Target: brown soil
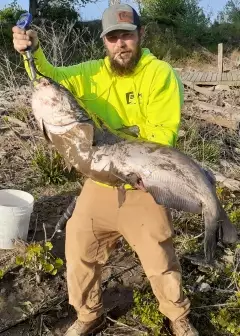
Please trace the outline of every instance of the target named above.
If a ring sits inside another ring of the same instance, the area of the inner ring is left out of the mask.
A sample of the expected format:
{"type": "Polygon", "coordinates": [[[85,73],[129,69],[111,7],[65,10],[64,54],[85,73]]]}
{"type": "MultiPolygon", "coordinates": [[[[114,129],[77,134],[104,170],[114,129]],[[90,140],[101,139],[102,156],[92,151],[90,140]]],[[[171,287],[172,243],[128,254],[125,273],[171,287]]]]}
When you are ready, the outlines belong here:
{"type": "MultiPolygon", "coordinates": [[[[6,93],[6,99],[0,101],[0,189],[9,188],[21,189],[32,193],[35,197],[35,204],[30,224],[28,240],[43,241],[45,237],[43,223],[46,229],[47,237],[51,236],[58,220],[69,204],[73,196],[80,192],[80,186],[78,182],[71,182],[58,186],[43,184],[38,171],[33,169],[32,162],[32,154],[39,144],[43,145],[43,139],[41,134],[38,130],[29,111],[29,89],[24,87],[20,93],[9,97],[9,92],[6,93]],[[5,120],[6,115],[16,119],[5,120]]],[[[40,284],[36,283],[35,275],[14,266],[15,256],[11,255],[6,261],[12,264],[12,269],[0,282],[0,334],[4,336],[20,336],[63,335],[66,330],[76,318],[75,312],[68,302],[65,267],[55,276],[45,276],[40,284]]],[[[119,240],[119,246],[103,269],[102,282],[104,305],[110,317],[115,320],[122,316],[127,318],[133,304],[133,289],[143,289],[149,284],[136,255],[126,247],[124,240],[119,240]]],[[[147,328],[136,319],[130,318],[126,326],[108,321],[108,325],[105,331],[98,335],[141,335],[140,331],[147,331],[151,334],[147,328]]],[[[188,260],[181,259],[184,272],[184,280],[187,285],[191,282],[188,288],[194,288],[193,284],[200,274],[197,265],[192,265],[188,260]]],[[[53,253],[64,259],[64,251],[65,235],[62,233],[55,236],[53,243],[53,253]]],[[[208,321],[205,321],[205,311],[192,314],[196,324],[200,329],[203,319],[213,335],[219,335],[208,321]]],[[[176,230],[178,237],[189,234],[188,219],[182,220],[180,231],[176,230]]],[[[232,99],[239,105],[238,96],[233,97],[228,93],[222,93],[223,101],[232,104],[232,99]]],[[[194,230],[196,236],[204,228],[197,224],[194,218],[194,230]]],[[[178,253],[183,256],[186,248],[182,239],[178,253]]],[[[0,251],[0,269],[3,257],[7,255],[6,251],[0,251]]],[[[207,300],[208,293],[204,293],[203,300],[207,300]]],[[[17,255],[20,251],[16,250],[17,255]]]]}

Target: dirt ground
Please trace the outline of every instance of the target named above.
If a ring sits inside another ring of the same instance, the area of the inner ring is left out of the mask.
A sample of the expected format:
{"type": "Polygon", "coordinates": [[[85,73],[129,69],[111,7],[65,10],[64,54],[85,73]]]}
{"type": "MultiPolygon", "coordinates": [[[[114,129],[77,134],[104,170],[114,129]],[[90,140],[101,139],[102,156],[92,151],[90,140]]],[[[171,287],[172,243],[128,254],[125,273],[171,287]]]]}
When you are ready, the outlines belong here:
{"type": "MultiPolygon", "coordinates": [[[[51,237],[57,222],[75,195],[80,193],[82,180],[70,181],[60,185],[55,185],[43,182],[38,169],[34,169],[33,163],[34,155],[39,148],[49,150],[31,115],[29,101],[31,92],[28,87],[23,87],[14,93],[5,91],[5,98],[0,99],[0,189],[11,188],[21,189],[32,193],[35,198],[35,202],[30,224],[28,240],[41,241],[45,239],[43,224],[45,225],[47,237],[51,237]]],[[[35,275],[20,267],[14,267],[0,281],[0,334],[4,336],[23,336],[62,335],[76,318],[75,310],[68,304],[65,264],[57,276],[46,275],[40,284],[36,283],[35,275]]],[[[133,251],[129,249],[125,241],[121,239],[116,250],[103,268],[102,283],[104,305],[109,317],[107,328],[99,335],[141,335],[145,331],[149,335],[155,335],[151,329],[130,313],[134,303],[133,290],[144,291],[149,285],[138,258],[133,251]]],[[[184,285],[188,293],[193,299],[194,307],[221,303],[218,289],[213,289],[215,284],[220,285],[216,276],[217,271],[209,272],[198,264],[194,264],[186,257],[190,252],[196,255],[202,248],[203,221],[199,216],[186,217],[181,214],[175,214],[176,232],[176,237],[175,241],[183,270],[184,285]],[[211,292],[205,292],[198,289],[201,283],[210,282],[212,288],[211,292]]],[[[205,310],[193,309],[191,316],[195,324],[201,331],[201,335],[228,336],[233,335],[227,332],[217,330],[211,321],[209,316],[205,310]]],[[[239,168],[239,153],[229,154],[229,145],[222,135],[217,140],[224,149],[221,153],[222,171],[228,171],[230,177],[240,180],[239,170],[233,171],[223,165],[224,159],[232,159],[231,163],[239,168]]],[[[65,232],[55,235],[53,242],[53,253],[64,260],[64,254],[65,232]]],[[[239,207],[240,201],[239,193],[226,191],[226,200],[231,201],[235,208],[239,207]]],[[[0,270],[4,262],[4,256],[7,257],[7,263],[13,263],[15,257],[14,252],[0,251],[0,270]]],[[[229,104],[239,104],[239,97],[224,93],[221,99],[229,104]]],[[[233,250],[220,249],[220,253],[233,257],[233,250]]],[[[160,335],[170,335],[166,322],[160,335]]],[[[233,280],[225,279],[231,291],[236,291],[229,284],[233,280]]],[[[233,147],[238,149],[238,140],[234,142],[233,147]]],[[[212,126],[211,131],[205,131],[206,135],[214,131],[212,126]]],[[[185,132],[189,132],[190,126],[186,126],[185,132]]],[[[215,135],[219,135],[219,129],[216,129],[215,135]]],[[[186,137],[184,144],[185,148],[188,141],[186,137]]],[[[193,148],[199,151],[199,147],[193,148]]],[[[15,253],[20,254],[20,250],[15,253]]]]}

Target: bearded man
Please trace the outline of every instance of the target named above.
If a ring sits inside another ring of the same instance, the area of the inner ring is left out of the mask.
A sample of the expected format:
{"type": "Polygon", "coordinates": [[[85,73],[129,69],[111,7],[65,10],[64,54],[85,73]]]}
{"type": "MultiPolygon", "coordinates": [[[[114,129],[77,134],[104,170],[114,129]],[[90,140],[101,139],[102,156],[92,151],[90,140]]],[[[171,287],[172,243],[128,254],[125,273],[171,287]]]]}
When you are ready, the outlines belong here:
{"type": "MultiPolygon", "coordinates": [[[[119,207],[117,189],[99,183],[88,178],[77,200],[75,209],[66,226],[66,244],[67,278],[69,303],[74,306],[78,318],[64,336],[91,335],[103,329],[106,319],[103,308],[101,287],[101,269],[116,245],[117,241],[122,235],[137,254],[159,304],[159,311],[169,319],[172,333],[177,336],[197,336],[198,332],[189,321],[190,302],[183,292],[181,270],[173,245],[174,230],[169,213],[164,207],[157,205],[151,195],[141,190],[132,189],[129,185],[125,185],[126,193],[124,203],[119,207]]],[[[13,41],[15,49],[23,54],[27,46],[31,46],[37,69],[43,74],[62,84],[73,93],[79,103],[87,112],[97,114],[112,130],[137,125],[139,129],[139,137],[146,140],[172,146],[176,144],[181,115],[181,109],[183,102],[183,86],[177,75],[169,64],[156,58],[148,49],[140,47],[143,31],[138,14],[132,7],[126,4],[115,4],[103,12],[101,37],[106,48],[107,56],[103,59],[87,61],[73,66],[63,67],[54,67],[46,59],[35,31],[25,32],[13,26],[13,41]]],[[[25,62],[26,71],[30,74],[27,62],[25,62]]]]}

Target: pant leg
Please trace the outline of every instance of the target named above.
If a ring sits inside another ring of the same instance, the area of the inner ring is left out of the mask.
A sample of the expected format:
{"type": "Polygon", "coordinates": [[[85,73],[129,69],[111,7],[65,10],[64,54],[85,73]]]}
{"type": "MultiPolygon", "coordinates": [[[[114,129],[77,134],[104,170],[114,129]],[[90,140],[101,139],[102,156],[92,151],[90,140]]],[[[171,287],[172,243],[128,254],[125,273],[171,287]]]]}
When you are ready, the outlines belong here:
{"type": "Polygon", "coordinates": [[[87,180],[77,200],[76,206],[72,216],[67,224],[66,231],[66,243],[67,279],[69,299],[69,303],[74,306],[80,320],[86,322],[92,321],[103,314],[101,286],[101,266],[106,262],[120,235],[115,231],[117,219],[118,211],[117,195],[115,190],[105,187],[100,186],[91,180],[87,180]]]}
{"type": "Polygon", "coordinates": [[[144,270],[150,282],[154,294],[159,302],[159,310],[172,321],[176,320],[188,314],[190,307],[190,302],[184,295],[182,288],[181,268],[174,249],[172,240],[174,232],[170,215],[164,208],[156,204],[154,200],[150,194],[139,191],[128,191],[125,202],[121,208],[119,216],[118,226],[120,232],[125,238],[131,246],[137,253],[144,270]]]}

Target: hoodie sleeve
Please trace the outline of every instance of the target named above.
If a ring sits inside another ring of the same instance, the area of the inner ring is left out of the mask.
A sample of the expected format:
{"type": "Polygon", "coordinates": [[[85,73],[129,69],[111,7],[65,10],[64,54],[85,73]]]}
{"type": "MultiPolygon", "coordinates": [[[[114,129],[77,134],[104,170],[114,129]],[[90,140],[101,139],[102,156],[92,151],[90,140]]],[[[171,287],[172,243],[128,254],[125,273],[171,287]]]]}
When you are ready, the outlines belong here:
{"type": "Polygon", "coordinates": [[[160,68],[158,73],[155,77],[152,91],[149,98],[146,114],[146,127],[145,131],[147,139],[150,141],[171,146],[175,146],[178,134],[181,116],[181,108],[183,104],[183,86],[178,76],[170,66],[165,62],[163,62],[163,67],[160,68]]]}
{"type": "MultiPolygon", "coordinates": [[[[40,45],[37,50],[33,54],[35,65],[38,71],[43,75],[49,77],[55,81],[63,85],[64,86],[75,95],[79,97],[83,95],[83,91],[84,87],[82,77],[83,79],[83,73],[85,68],[83,63],[78,64],[76,65],[63,67],[63,66],[59,67],[53,66],[46,58],[40,45]]],[[[24,64],[25,68],[30,79],[31,79],[31,74],[28,62],[25,55],[23,56],[24,64]]],[[[37,74],[37,79],[39,76],[37,74]]]]}

